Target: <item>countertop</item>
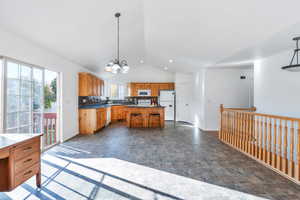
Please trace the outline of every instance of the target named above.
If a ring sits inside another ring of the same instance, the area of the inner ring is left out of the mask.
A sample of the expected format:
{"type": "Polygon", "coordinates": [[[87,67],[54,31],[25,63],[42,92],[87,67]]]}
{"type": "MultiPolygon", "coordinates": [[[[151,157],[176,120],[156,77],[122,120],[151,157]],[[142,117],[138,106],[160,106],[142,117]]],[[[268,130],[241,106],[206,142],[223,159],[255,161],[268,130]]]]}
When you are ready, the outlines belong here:
{"type": "Polygon", "coordinates": [[[113,106],[123,105],[125,104],[94,104],[92,105],[85,105],[79,106],[79,109],[92,109],[105,108],[113,106]]]}
{"type": "Polygon", "coordinates": [[[150,106],[136,105],[126,105],[126,107],[131,108],[165,108],[165,106],[150,106]]]}
{"type": "Polygon", "coordinates": [[[164,106],[148,106],[136,105],[128,104],[130,105],[126,104],[95,104],[91,105],[87,105],[79,106],[79,109],[92,109],[105,108],[113,106],[117,106],[120,105],[128,107],[141,108],[164,108],[164,106]]]}
{"type": "Polygon", "coordinates": [[[22,134],[12,134],[8,133],[6,134],[0,134],[0,149],[3,149],[8,147],[19,143],[33,138],[41,136],[43,134],[28,134],[24,133],[22,134]]]}

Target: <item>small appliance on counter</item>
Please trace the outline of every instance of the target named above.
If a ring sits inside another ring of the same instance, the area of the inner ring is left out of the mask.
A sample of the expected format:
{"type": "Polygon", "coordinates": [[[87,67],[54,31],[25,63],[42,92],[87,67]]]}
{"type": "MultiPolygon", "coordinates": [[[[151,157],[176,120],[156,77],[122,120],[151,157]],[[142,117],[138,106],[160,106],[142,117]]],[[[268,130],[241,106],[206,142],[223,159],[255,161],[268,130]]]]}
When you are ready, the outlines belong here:
{"type": "Polygon", "coordinates": [[[151,104],[151,99],[138,99],[138,105],[143,106],[150,106],[151,104]]]}

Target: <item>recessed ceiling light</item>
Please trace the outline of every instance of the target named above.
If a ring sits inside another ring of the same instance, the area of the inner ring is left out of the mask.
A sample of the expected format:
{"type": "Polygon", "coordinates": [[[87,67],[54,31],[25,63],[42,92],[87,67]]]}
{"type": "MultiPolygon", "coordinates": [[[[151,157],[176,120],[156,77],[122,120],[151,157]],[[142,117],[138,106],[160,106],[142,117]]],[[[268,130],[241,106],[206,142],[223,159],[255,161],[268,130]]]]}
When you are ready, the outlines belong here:
{"type": "Polygon", "coordinates": [[[168,70],[168,67],[164,67],[164,70],[168,70]]]}
{"type": "Polygon", "coordinates": [[[170,58],[169,63],[173,63],[173,60],[171,59],[170,58]]]}
{"type": "Polygon", "coordinates": [[[140,60],[140,63],[143,64],[144,62],[144,60],[140,60]]]}

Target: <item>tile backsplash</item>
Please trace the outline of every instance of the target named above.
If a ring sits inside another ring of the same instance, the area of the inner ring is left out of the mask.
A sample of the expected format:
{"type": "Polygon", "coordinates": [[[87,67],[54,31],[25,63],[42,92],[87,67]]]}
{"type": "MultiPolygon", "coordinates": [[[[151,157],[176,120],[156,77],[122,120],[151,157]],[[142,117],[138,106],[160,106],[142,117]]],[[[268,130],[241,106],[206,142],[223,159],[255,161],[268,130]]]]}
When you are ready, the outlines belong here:
{"type": "Polygon", "coordinates": [[[111,100],[104,98],[106,97],[94,96],[79,96],[78,98],[79,106],[87,105],[98,104],[109,104],[107,103],[116,104],[133,104],[135,103],[127,99],[125,100],[111,100]]]}
{"type": "Polygon", "coordinates": [[[104,97],[96,96],[79,96],[79,100],[78,98],[79,105],[84,105],[99,104],[103,104],[107,103],[107,101],[104,97]]]}

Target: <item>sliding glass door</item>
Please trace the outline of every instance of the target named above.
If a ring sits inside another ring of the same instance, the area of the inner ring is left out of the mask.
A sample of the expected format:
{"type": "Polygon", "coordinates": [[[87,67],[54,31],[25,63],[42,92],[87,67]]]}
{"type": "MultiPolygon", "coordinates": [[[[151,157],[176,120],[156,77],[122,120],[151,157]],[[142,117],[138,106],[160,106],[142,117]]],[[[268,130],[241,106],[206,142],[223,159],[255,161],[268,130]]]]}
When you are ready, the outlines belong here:
{"type": "Polygon", "coordinates": [[[33,119],[33,112],[38,109],[40,113],[42,113],[43,103],[43,70],[38,68],[34,68],[30,66],[11,61],[7,61],[5,67],[5,80],[5,104],[4,108],[5,112],[4,119],[5,119],[4,126],[4,132],[11,133],[37,133],[41,132],[41,118],[37,119],[33,119]],[[33,128],[34,126],[39,128],[33,128]]]}
{"type": "Polygon", "coordinates": [[[9,59],[5,59],[4,62],[4,114],[3,133],[43,133],[43,148],[54,144],[58,142],[57,121],[58,106],[57,99],[57,85],[58,73],[50,71],[45,69],[9,59]]]}

